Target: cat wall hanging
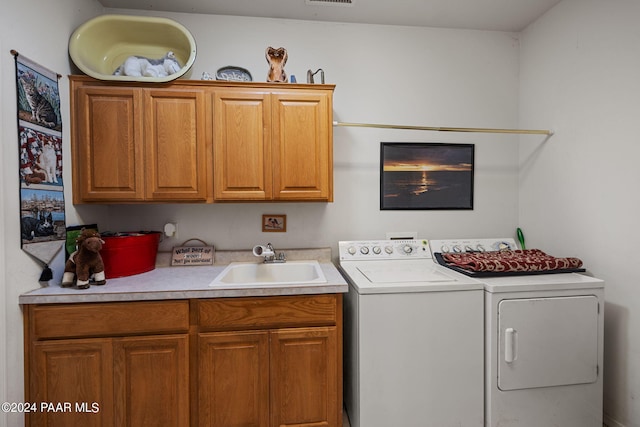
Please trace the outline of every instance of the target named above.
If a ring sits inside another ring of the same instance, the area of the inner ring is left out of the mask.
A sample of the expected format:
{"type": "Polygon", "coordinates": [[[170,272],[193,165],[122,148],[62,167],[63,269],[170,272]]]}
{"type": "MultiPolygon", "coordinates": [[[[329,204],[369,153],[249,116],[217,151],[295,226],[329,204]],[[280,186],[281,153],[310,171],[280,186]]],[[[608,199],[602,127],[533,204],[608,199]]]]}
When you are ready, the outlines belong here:
{"type": "Polygon", "coordinates": [[[39,281],[51,281],[52,273],[48,265],[64,245],[66,238],[65,209],[62,170],[62,124],[58,83],[59,75],[12,51],[15,58],[16,68],[20,200],[21,249],[43,263],[44,269],[39,281]]]}
{"type": "Polygon", "coordinates": [[[288,58],[287,50],[282,47],[279,48],[267,47],[265,54],[266,59],[270,66],[267,78],[267,82],[287,82],[287,75],[284,68],[288,58]]]}

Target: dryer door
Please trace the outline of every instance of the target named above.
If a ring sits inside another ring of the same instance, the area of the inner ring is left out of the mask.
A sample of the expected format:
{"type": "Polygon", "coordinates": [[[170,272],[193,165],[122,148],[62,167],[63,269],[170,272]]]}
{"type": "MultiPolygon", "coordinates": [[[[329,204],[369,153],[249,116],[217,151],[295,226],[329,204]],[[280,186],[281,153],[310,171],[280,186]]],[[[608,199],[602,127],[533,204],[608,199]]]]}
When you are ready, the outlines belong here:
{"type": "Polygon", "coordinates": [[[577,296],[502,300],[498,306],[499,347],[498,352],[498,387],[502,390],[512,390],[596,382],[598,372],[598,299],[594,296],[577,296]]]}

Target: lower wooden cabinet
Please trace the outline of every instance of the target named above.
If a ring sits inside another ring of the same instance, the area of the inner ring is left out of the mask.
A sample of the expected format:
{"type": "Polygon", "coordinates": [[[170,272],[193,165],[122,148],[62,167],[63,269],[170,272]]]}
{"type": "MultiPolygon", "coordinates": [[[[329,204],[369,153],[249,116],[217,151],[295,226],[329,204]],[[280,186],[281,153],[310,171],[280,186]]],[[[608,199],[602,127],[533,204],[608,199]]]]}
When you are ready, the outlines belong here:
{"type": "Polygon", "coordinates": [[[270,390],[269,379],[269,332],[222,332],[199,334],[198,357],[198,408],[199,426],[249,426],[256,427],[269,426],[269,394],[270,390]]]}
{"type": "Polygon", "coordinates": [[[27,305],[25,310],[25,402],[34,402],[36,410],[25,415],[26,426],[37,427],[71,426],[130,427],[146,426],[173,427],[205,426],[218,427],[246,426],[257,427],[340,427],[342,422],[342,295],[326,295],[131,302],[27,305]]]}
{"type": "Polygon", "coordinates": [[[270,333],[270,342],[271,408],[271,426],[304,427],[329,426],[341,424],[341,410],[338,410],[338,397],[337,388],[343,384],[337,384],[338,372],[337,361],[335,355],[338,347],[336,327],[316,327],[314,328],[286,329],[276,330],[270,333]]]}
{"type": "Polygon", "coordinates": [[[40,341],[33,344],[33,370],[30,376],[30,388],[33,392],[30,402],[36,402],[38,408],[31,416],[31,426],[189,426],[188,335],[170,335],[114,339],[108,338],[40,341]]]}
{"type": "Polygon", "coordinates": [[[199,335],[199,372],[207,374],[199,376],[199,425],[205,427],[252,426],[258,427],[279,426],[313,427],[337,425],[339,411],[338,400],[337,332],[335,327],[316,327],[312,328],[295,328],[256,332],[235,332],[205,333],[199,335]]]}
{"type": "Polygon", "coordinates": [[[114,340],[114,418],[116,426],[173,426],[177,427],[189,425],[189,368],[188,335],[170,335],[160,337],[156,336],[135,338],[126,338],[114,340]]]}
{"type": "Polygon", "coordinates": [[[26,414],[26,425],[31,427],[78,426],[133,426],[184,427],[190,426],[189,397],[190,388],[189,331],[190,302],[175,301],[29,305],[25,307],[25,402],[34,402],[36,411],[26,414]]]}
{"type": "Polygon", "coordinates": [[[26,415],[27,425],[34,426],[67,426],[80,425],[90,427],[97,427],[114,425],[113,384],[113,347],[109,339],[76,339],[72,340],[48,341],[36,342],[31,345],[31,357],[30,370],[25,373],[29,379],[28,392],[25,397],[25,402],[30,402],[34,405],[26,415]],[[60,411],[56,411],[58,402],[62,404],[60,411]],[[46,407],[47,403],[54,405],[52,408],[46,407]],[[77,405],[81,405],[82,409],[78,411],[77,405]]]}

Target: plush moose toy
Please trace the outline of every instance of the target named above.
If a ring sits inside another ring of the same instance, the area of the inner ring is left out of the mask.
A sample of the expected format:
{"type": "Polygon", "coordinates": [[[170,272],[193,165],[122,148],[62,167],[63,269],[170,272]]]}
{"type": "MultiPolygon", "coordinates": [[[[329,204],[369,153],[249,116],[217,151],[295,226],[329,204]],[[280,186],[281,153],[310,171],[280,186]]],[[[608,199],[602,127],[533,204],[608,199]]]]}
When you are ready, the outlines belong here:
{"type": "Polygon", "coordinates": [[[61,285],[63,287],[69,287],[74,285],[74,278],[78,289],[86,289],[90,287],[89,280],[93,279],[93,284],[98,285],[102,285],[106,284],[103,260],[99,252],[102,248],[104,242],[97,231],[89,229],[83,229],[80,236],[76,239],[77,245],[77,250],[71,254],[65,265],[65,269],[61,285]]]}

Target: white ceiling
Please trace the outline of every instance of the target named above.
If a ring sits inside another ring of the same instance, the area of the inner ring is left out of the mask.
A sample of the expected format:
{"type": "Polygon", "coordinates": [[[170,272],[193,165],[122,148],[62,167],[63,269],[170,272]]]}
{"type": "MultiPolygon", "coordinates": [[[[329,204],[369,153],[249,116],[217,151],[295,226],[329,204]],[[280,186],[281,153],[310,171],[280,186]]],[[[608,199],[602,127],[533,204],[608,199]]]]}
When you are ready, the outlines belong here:
{"type": "Polygon", "coordinates": [[[108,8],[115,8],[158,11],[226,15],[356,23],[362,23],[486,30],[519,32],[556,4],[561,0],[351,0],[353,4],[345,5],[330,2],[350,0],[154,0],[99,0],[102,5],[108,8]]]}

